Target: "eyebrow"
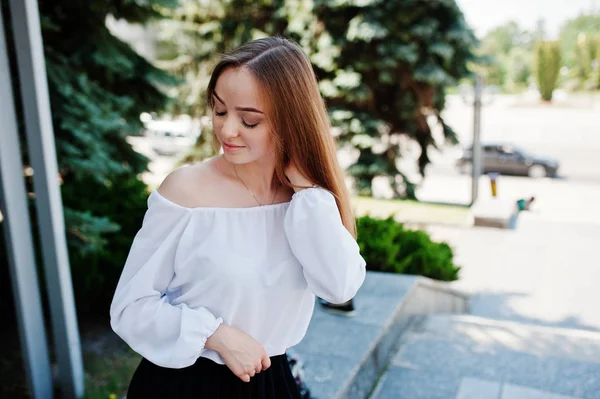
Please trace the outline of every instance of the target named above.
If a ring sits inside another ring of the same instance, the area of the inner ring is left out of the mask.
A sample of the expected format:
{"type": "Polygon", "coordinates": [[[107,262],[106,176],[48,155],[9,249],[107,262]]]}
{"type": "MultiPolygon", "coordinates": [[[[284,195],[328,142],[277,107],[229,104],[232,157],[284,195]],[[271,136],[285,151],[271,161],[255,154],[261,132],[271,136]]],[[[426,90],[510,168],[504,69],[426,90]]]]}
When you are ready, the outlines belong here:
{"type": "MultiPolygon", "coordinates": [[[[263,112],[255,108],[249,107],[236,107],[234,108],[238,111],[253,112],[263,114],[263,112]]],[[[224,105],[226,105],[224,101],[218,96],[216,92],[213,92],[213,96],[220,102],[224,105]]]]}

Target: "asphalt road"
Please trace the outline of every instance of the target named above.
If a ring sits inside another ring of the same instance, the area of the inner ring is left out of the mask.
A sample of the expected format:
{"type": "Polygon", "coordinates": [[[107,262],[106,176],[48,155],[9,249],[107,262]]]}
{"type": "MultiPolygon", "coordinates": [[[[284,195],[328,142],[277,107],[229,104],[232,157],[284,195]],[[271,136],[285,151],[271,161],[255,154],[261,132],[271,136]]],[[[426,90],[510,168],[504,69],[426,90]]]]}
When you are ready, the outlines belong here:
{"type": "MultiPolygon", "coordinates": [[[[483,108],[481,121],[482,125],[481,133],[482,141],[506,141],[522,147],[531,152],[559,159],[561,164],[560,175],[566,180],[600,183],[600,96],[591,98],[584,96],[576,97],[570,100],[557,100],[557,104],[552,106],[541,105],[526,95],[520,96],[502,96],[483,108]]],[[[444,116],[446,120],[458,133],[461,141],[466,144],[472,142],[472,109],[464,104],[458,96],[449,96],[444,116]]],[[[433,150],[430,154],[436,164],[431,168],[433,173],[449,173],[448,164],[457,154],[458,149],[445,149],[440,155],[433,150]]]]}
{"type": "MultiPolygon", "coordinates": [[[[600,186],[600,97],[590,100],[586,97],[560,101],[554,106],[541,105],[527,96],[501,96],[482,110],[482,141],[501,141],[513,143],[531,152],[558,159],[560,163],[559,178],[532,179],[525,177],[501,176],[498,182],[498,196],[514,199],[533,195],[539,198],[540,208],[544,202],[549,214],[573,214],[576,206],[580,213],[597,214],[600,186]]],[[[471,178],[458,172],[453,164],[460,155],[461,146],[440,145],[440,150],[429,150],[432,164],[428,166],[425,179],[421,181],[416,173],[415,160],[419,153],[414,144],[408,144],[405,158],[400,163],[401,167],[420,183],[417,193],[419,199],[425,201],[469,204],[471,196],[471,178]]],[[[472,140],[473,113],[471,108],[463,103],[457,96],[449,96],[444,116],[446,122],[456,130],[463,145],[468,145],[472,140]]],[[[489,179],[483,176],[480,181],[480,197],[490,196],[489,179]]],[[[382,196],[390,195],[385,182],[378,180],[376,193],[382,196]]],[[[578,215],[573,219],[580,220],[582,216],[578,215]]]]}

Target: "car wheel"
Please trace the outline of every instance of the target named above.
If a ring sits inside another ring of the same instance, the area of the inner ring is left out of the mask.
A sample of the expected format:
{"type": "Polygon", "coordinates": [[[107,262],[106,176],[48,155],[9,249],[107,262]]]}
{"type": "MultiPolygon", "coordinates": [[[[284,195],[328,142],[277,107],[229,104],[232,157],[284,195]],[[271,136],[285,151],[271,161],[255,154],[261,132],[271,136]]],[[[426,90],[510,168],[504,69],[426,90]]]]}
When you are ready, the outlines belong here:
{"type": "Polygon", "coordinates": [[[542,178],[546,177],[547,173],[545,167],[541,165],[532,165],[528,170],[528,176],[532,178],[542,178]]]}

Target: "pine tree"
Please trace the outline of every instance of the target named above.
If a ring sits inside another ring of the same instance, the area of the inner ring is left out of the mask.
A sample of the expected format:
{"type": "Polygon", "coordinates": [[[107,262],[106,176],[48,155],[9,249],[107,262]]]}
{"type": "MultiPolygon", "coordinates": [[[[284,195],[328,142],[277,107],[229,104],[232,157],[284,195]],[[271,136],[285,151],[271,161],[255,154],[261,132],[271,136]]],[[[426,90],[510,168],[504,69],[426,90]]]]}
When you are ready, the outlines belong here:
{"type": "MultiPolygon", "coordinates": [[[[357,177],[361,194],[369,194],[372,177],[379,175],[389,176],[398,195],[414,197],[414,186],[405,180],[405,189],[401,190],[402,182],[396,183],[395,176],[402,175],[396,166],[396,159],[401,155],[397,136],[405,135],[417,141],[423,150],[418,163],[422,172],[428,163],[427,149],[434,144],[426,118],[430,112],[437,117],[449,142],[456,140],[454,132],[439,116],[444,104],[444,89],[469,73],[465,64],[474,57],[471,52],[475,40],[454,0],[425,1],[421,0],[364,0],[360,2],[329,0],[264,0],[253,2],[230,0],[199,2],[188,0],[172,14],[178,22],[173,29],[160,29],[166,33],[163,43],[175,43],[176,47],[164,53],[173,55],[170,59],[171,70],[188,81],[181,89],[182,99],[189,102],[191,109],[201,115],[206,111],[203,94],[215,54],[235,47],[249,40],[263,36],[284,35],[298,41],[307,52],[321,81],[321,91],[327,102],[333,124],[341,130],[340,143],[348,142],[362,150],[358,162],[349,169],[357,177]],[[383,153],[373,152],[373,145],[385,143],[383,153]]],[[[208,148],[206,135],[198,147],[208,148]]]]}
{"type": "Polygon", "coordinates": [[[359,1],[315,0],[314,11],[318,20],[314,27],[314,37],[311,58],[321,82],[321,91],[326,98],[333,124],[341,129],[340,140],[351,144],[360,150],[358,161],[348,169],[356,177],[359,194],[371,195],[371,180],[376,176],[387,176],[397,196],[414,197],[414,187],[398,169],[396,163],[401,154],[399,136],[406,136],[416,141],[421,149],[418,165],[422,175],[429,161],[428,150],[435,145],[427,119],[428,115],[434,115],[442,127],[446,140],[456,143],[456,135],[440,116],[444,103],[445,89],[459,79],[468,75],[467,63],[475,58],[472,52],[476,40],[454,0],[367,0],[359,1]]]}
{"type": "Polygon", "coordinates": [[[555,41],[549,41],[545,42],[539,42],[536,49],[536,77],[541,97],[545,101],[551,101],[552,99],[553,92],[556,87],[561,64],[561,59],[559,43],[555,41]]]}
{"type": "Polygon", "coordinates": [[[160,111],[168,100],[161,88],[173,84],[175,80],[140,56],[129,46],[111,34],[104,23],[108,15],[134,23],[142,23],[162,16],[157,11],[157,7],[176,7],[176,0],[131,1],[125,0],[94,0],[82,1],[60,0],[40,0],[39,4],[58,162],[62,181],[62,191],[72,272],[79,311],[88,311],[95,307],[104,313],[123,265],[134,235],[139,228],[146,205],[146,186],[137,177],[147,169],[147,159],[132,149],[126,138],[139,132],[142,126],[139,117],[142,112],[160,111]]]}
{"type": "MultiPolygon", "coordinates": [[[[181,0],[179,8],[163,10],[163,15],[169,19],[161,20],[156,29],[160,34],[158,45],[159,49],[159,63],[163,68],[181,79],[182,84],[177,88],[177,101],[173,103],[172,113],[187,113],[197,119],[208,114],[205,92],[212,69],[218,60],[218,55],[233,49],[248,41],[261,37],[277,35],[284,35],[287,31],[290,1],[278,0],[262,0],[249,2],[245,0],[181,0]]],[[[200,136],[194,148],[182,158],[182,163],[192,162],[214,155],[211,132],[205,129],[200,136]]]]}

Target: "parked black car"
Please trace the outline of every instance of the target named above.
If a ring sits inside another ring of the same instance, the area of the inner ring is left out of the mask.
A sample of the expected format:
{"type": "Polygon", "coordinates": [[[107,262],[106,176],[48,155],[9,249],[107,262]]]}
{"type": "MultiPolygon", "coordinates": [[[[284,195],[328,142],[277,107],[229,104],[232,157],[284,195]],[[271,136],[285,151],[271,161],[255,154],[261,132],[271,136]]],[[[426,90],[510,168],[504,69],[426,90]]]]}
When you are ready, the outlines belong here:
{"type": "MultiPolygon", "coordinates": [[[[484,143],[482,146],[482,173],[498,173],[508,175],[515,175],[528,176],[533,178],[552,177],[557,175],[559,167],[559,162],[555,159],[539,156],[531,153],[510,143],[484,143]]],[[[472,146],[463,150],[462,156],[458,159],[456,164],[459,170],[463,173],[469,173],[472,169],[472,146]]]]}

